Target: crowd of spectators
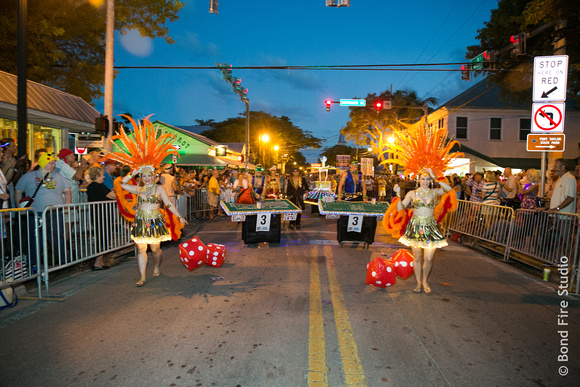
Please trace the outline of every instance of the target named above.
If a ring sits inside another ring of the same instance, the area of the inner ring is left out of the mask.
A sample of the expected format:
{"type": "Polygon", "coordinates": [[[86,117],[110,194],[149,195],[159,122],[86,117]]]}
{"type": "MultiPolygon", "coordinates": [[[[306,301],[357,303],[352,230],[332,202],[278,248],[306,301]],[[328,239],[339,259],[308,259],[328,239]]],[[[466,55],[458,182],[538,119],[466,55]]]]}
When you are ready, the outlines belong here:
{"type": "MultiPolygon", "coordinates": [[[[30,205],[39,215],[48,205],[75,204],[82,201],[97,202],[116,199],[113,187],[115,178],[123,176],[122,168],[129,168],[108,160],[102,161],[103,154],[95,149],[80,158],[69,149],[63,148],[54,156],[46,149],[36,150],[31,161],[26,155],[16,158],[16,145],[13,139],[8,138],[0,141],[0,208],[6,209],[19,207],[22,200],[35,196],[30,205]]],[[[501,171],[484,171],[461,176],[454,174],[446,177],[458,200],[528,209],[544,208],[552,212],[576,212],[580,185],[580,165],[569,168],[564,160],[558,158],[547,174],[544,190],[540,190],[541,180],[540,172],[534,169],[523,170],[514,175],[509,167],[501,171]]],[[[174,206],[181,197],[205,202],[200,203],[204,210],[200,217],[216,220],[222,213],[219,200],[232,200],[243,185],[255,187],[256,200],[273,197],[288,197],[289,182],[295,172],[282,173],[274,167],[266,171],[238,171],[227,168],[179,167],[173,164],[164,164],[156,172],[156,182],[164,187],[174,206]],[[207,195],[197,195],[201,191],[207,191],[207,195]]],[[[396,194],[394,188],[398,184],[402,198],[409,190],[416,188],[416,179],[391,173],[386,169],[374,176],[364,176],[364,182],[369,199],[373,197],[377,201],[390,201],[396,194]]],[[[62,223],[70,220],[65,217],[54,217],[48,224],[48,238],[54,239],[67,237],[53,231],[63,228],[62,223]]],[[[305,174],[300,170],[296,171],[304,180],[305,190],[313,189],[319,173],[305,174]]],[[[328,175],[335,192],[339,185],[341,175],[337,173],[328,175]]],[[[94,267],[103,267],[103,262],[97,261],[94,267]]],[[[11,218],[4,216],[2,222],[9,222],[11,218]]],[[[9,239],[5,232],[1,237],[9,239]]]]}

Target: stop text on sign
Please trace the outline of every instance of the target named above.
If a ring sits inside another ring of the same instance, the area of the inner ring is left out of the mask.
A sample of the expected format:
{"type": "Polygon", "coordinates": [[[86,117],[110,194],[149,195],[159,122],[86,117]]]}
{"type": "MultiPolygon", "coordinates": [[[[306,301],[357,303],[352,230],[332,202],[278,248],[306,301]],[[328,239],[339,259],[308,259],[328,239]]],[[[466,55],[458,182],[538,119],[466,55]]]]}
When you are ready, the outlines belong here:
{"type": "Polygon", "coordinates": [[[568,55],[556,55],[552,56],[534,57],[533,87],[533,102],[541,102],[566,101],[566,93],[568,69],[568,55]]]}

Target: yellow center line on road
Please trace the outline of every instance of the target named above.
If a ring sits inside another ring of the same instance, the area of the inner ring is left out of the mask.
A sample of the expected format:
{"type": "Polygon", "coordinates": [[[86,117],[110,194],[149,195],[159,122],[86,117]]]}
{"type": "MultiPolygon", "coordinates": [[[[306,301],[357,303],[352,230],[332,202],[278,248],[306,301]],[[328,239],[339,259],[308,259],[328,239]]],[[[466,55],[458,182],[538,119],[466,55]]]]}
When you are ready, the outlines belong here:
{"type": "Polygon", "coordinates": [[[367,382],[359,356],[357,347],[341,288],[339,283],[331,246],[324,246],[324,254],[326,261],[330,291],[334,310],[335,322],[337,328],[338,340],[340,348],[346,386],[368,386],[367,382]]]}
{"type": "Polygon", "coordinates": [[[325,346],[324,324],[323,321],[321,292],[320,279],[320,273],[318,265],[318,246],[313,246],[310,250],[310,302],[309,325],[309,352],[308,356],[309,360],[308,383],[309,386],[328,386],[325,346]]]}

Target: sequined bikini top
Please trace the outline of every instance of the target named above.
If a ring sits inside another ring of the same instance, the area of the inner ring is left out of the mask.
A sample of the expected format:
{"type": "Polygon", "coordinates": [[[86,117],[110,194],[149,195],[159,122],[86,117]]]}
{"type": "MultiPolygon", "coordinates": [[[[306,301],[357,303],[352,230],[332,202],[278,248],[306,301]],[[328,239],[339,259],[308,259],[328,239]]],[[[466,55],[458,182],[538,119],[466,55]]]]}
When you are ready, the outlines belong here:
{"type": "Polygon", "coordinates": [[[424,203],[421,199],[415,199],[414,204],[414,208],[420,208],[424,207],[431,208],[435,208],[435,200],[431,199],[428,204],[424,203]]]}
{"type": "Polygon", "coordinates": [[[152,190],[148,192],[146,191],[148,190],[142,190],[138,195],[138,204],[142,204],[146,203],[151,204],[156,204],[160,202],[161,201],[157,194],[153,193],[152,195],[148,195],[149,193],[154,192],[156,190],[152,190]],[[147,196],[144,198],[142,194],[145,194],[149,196],[147,196]]]}
{"type": "Polygon", "coordinates": [[[160,202],[160,200],[156,194],[154,194],[147,197],[148,198],[143,198],[143,196],[142,195],[138,195],[138,204],[148,203],[149,204],[156,204],[160,202]]]}

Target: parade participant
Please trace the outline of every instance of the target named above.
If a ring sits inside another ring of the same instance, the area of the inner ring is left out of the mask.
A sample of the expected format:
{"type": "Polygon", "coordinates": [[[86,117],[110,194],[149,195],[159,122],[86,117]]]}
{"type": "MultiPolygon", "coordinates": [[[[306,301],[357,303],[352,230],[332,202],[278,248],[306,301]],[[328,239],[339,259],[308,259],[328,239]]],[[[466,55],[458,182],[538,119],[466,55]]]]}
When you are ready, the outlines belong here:
{"type": "Polygon", "coordinates": [[[255,175],[253,176],[252,183],[253,191],[258,195],[261,197],[264,193],[265,183],[265,176],[263,176],[263,166],[259,164],[257,164],[255,170],[255,175]]]}
{"type": "Polygon", "coordinates": [[[366,186],[363,179],[362,172],[358,172],[358,163],[355,161],[350,164],[350,169],[346,171],[342,174],[337,193],[339,202],[343,199],[353,201],[368,201],[366,186]]]}
{"type": "Polygon", "coordinates": [[[209,215],[210,221],[215,221],[218,214],[218,210],[220,195],[220,188],[218,178],[219,172],[216,168],[211,171],[211,176],[209,180],[208,187],[208,203],[210,207],[210,211],[209,215]]]}
{"type": "Polygon", "coordinates": [[[266,176],[266,193],[265,191],[266,198],[274,199],[280,195],[280,181],[276,173],[276,167],[274,166],[269,169],[270,174],[266,176]]]}
{"type": "Polygon", "coordinates": [[[133,167],[133,172],[126,175],[121,181],[121,186],[124,190],[137,195],[137,206],[131,230],[131,239],[136,242],[138,253],[138,266],[140,274],[140,280],[135,284],[139,287],[144,286],[146,279],[147,257],[148,245],[152,252],[154,264],[153,277],[160,276],[160,267],[162,260],[162,254],[159,243],[172,239],[178,239],[180,230],[187,223],[172,204],[165,189],[161,185],[155,184],[155,170],[166,156],[177,152],[172,145],[176,137],[162,132],[158,135],[157,131],[147,117],[139,125],[129,116],[123,116],[129,119],[134,128],[134,136],[128,137],[123,127],[118,134],[111,137],[111,141],[120,140],[126,151],[108,153],[104,158],[110,158],[133,167]],[[135,174],[140,174],[140,185],[127,184],[135,174]],[[177,226],[175,218],[168,213],[172,214],[182,223],[177,226]],[[160,205],[165,205],[165,211],[161,212],[160,205]]]}
{"type": "MultiPolygon", "coordinates": [[[[409,130],[397,135],[397,145],[389,150],[397,156],[385,161],[399,164],[405,166],[405,174],[414,174],[419,180],[419,187],[408,192],[403,200],[395,198],[385,217],[390,218],[395,206],[397,211],[403,211],[409,205],[413,206],[412,216],[406,225],[400,224],[405,230],[399,241],[405,245],[412,247],[414,259],[414,269],[417,285],[412,291],[419,294],[423,288],[425,293],[431,293],[431,289],[427,281],[431,270],[435,249],[448,245],[437,223],[446,215],[440,211],[453,210],[453,203],[457,204],[456,193],[447,194],[452,190],[443,176],[448,163],[454,158],[460,157],[460,153],[448,154],[451,148],[457,141],[447,141],[447,130],[431,128],[427,129],[419,128],[414,130],[409,130]],[[442,188],[433,188],[432,184],[436,181],[436,176],[440,176],[439,184],[442,188]],[[445,195],[440,204],[436,209],[436,202],[439,197],[445,195]]],[[[394,190],[399,194],[400,188],[395,186],[394,190]]]]}
{"type": "MultiPolygon", "coordinates": [[[[289,201],[293,203],[299,208],[303,210],[305,209],[304,198],[304,194],[309,191],[308,185],[305,178],[301,176],[298,168],[293,168],[291,177],[288,179],[286,191],[286,195],[289,201]]],[[[290,221],[289,228],[294,230],[294,228],[299,229],[301,228],[301,213],[297,213],[297,217],[295,221],[290,221]]]]}
{"type": "Polygon", "coordinates": [[[232,189],[234,193],[236,203],[252,204],[256,202],[256,197],[259,198],[259,195],[255,194],[252,188],[252,176],[246,171],[242,171],[239,175],[238,179],[234,183],[232,189]]]}

